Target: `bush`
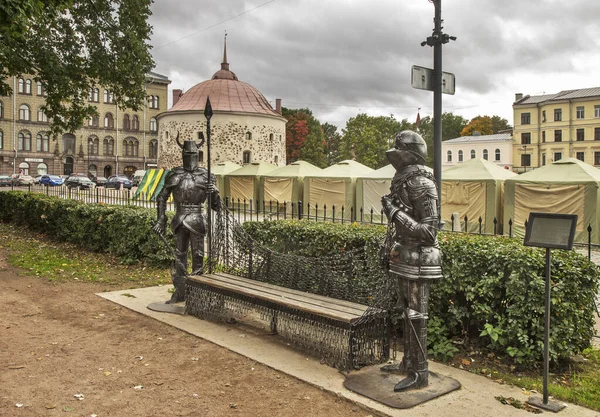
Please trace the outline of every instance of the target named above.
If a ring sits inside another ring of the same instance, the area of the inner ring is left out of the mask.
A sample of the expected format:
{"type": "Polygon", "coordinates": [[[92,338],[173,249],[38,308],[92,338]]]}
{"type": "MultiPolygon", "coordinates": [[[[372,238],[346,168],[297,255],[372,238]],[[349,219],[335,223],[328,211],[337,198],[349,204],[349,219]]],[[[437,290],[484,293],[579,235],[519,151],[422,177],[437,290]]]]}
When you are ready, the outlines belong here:
{"type": "MultiPolygon", "coordinates": [[[[443,255],[444,279],[433,283],[430,296],[429,351],[440,358],[449,357],[454,351],[451,341],[459,338],[464,342],[477,343],[498,354],[510,356],[515,363],[524,367],[530,367],[542,360],[544,329],[545,250],[523,246],[521,240],[498,236],[483,236],[440,232],[439,240],[443,255]]],[[[598,290],[600,275],[598,268],[585,257],[573,251],[552,250],[552,268],[550,356],[553,363],[579,353],[589,346],[594,332],[594,297],[598,290]]],[[[276,251],[309,256],[321,256],[364,246],[370,259],[368,265],[377,265],[377,254],[385,233],[385,227],[368,225],[320,223],[304,221],[245,222],[244,227],[256,241],[276,251]]],[[[383,268],[375,268],[360,278],[371,282],[362,283],[365,287],[376,288],[386,281],[383,268]]]]}
{"type": "MultiPolygon", "coordinates": [[[[165,266],[170,264],[172,257],[162,241],[150,230],[156,218],[156,210],[132,206],[122,206],[98,204],[88,204],[73,200],[64,200],[42,194],[11,191],[0,193],[0,221],[13,223],[27,227],[34,231],[46,234],[55,239],[72,243],[92,251],[108,253],[119,258],[123,263],[144,262],[158,266],[165,266]]],[[[172,234],[168,238],[174,246],[172,234]]]]}

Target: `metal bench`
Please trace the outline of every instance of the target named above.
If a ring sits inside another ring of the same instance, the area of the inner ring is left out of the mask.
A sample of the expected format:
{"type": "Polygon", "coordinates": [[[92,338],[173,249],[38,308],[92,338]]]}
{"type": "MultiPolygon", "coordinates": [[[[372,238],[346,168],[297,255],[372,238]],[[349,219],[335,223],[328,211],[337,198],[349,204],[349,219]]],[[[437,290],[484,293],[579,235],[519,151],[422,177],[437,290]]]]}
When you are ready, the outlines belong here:
{"type": "Polygon", "coordinates": [[[282,287],[225,273],[213,273],[199,276],[189,276],[187,282],[186,313],[203,319],[227,321],[233,318],[243,319],[249,316],[267,323],[270,327],[271,332],[281,335],[293,346],[319,356],[322,361],[341,370],[355,369],[365,365],[384,362],[389,358],[388,315],[386,311],[372,308],[359,304],[282,287]]]}

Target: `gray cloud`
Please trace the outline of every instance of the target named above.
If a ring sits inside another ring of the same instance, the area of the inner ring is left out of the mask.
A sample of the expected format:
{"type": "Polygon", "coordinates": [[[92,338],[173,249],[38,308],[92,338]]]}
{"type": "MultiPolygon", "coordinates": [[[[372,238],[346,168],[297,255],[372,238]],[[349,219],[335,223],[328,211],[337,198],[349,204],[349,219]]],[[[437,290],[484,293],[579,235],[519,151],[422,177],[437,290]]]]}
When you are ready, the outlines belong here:
{"type": "MultiPolygon", "coordinates": [[[[432,33],[434,7],[426,0],[397,1],[381,0],[375,2],[344,0],[334,2],[307,0],[279,0],[257,8],[266,0],[191,1],[155,0],[151,19],[156,70],[174,80],[170,88],[190,89],[194,84],[210,78],[221,62],[224,30],[228,32],[228,56],[231,68],[242,80],[255,86],[271,101],[282,97],[285,107],[309,107],[322,122],[329,122],[343,128],[347,119],[362,111],[371,114],[393,114],[398,118],[414,119],[418,107],[422,107],[422,115],[431,112],[432,93],[410,88],[410,69],[413,64],[433,67],[433,49],[419,46],[432,33]]],[[[480,114],[498,114],[512,122],[512,101],[516,91],[534,94],[540,91],[555,92],[565,89],[598,86],[593,73],[586,74],[579,62],[598,61],[600,36],[595,20],[600,14],[600,2],[550,0],[531,2],[516,0],[492,1],[470,0],[443,1],[444,31],[459,38],[444,46],[444,70],[457,74],[457,92],[455,96],[444,96],[445,109],[470,118],[480,114]],[[574,86],[569,83],[576,79],[587,84],[574,86]]]]}

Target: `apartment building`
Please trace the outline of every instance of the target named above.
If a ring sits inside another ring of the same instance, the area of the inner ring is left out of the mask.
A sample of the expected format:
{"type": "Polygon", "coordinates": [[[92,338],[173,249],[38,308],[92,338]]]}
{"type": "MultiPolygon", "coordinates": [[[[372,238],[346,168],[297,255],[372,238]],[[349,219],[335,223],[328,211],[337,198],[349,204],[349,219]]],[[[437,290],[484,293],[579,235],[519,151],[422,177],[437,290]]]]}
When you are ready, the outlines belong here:
{"type": "Polygon", "coordinates": [[[35,176],[47,173],[58,175],[79,172],[94,176],[108,176],[116,174],[130,175],[137,170],[155,167],[157,163],[158,141],[158,125],[156,116],[167,109],[167,92],[170,80],[165,76],[151,72],[147,74],[146,91],[146,106],[136,112],[119,109],[110,91],[98,86],[89,90],[88,102],[96,106],[99,116],[88,120],[86,124],[74,133],[65,133],[56,138],[51,138],[48,133],[49,125],[48,120],[41,107],[45,102],[44,92],[41,83],[36,83],[32,76],[15,77],[7,81],[13,85],[13,96],[0,96],[0,174],[24,173],[35,176]]]}
{"type": "Polygon", "coordinates": [[[514,119],[513,144],[513,171],[520,172],[545,165],[564,158],[576,158],[591,165],[600,167],[600,87],[573,90],[567,90],[554,94],[546,94],[535,96],[516,94],[513,106],[514,119]]]}
{"type": "Polygon", "coordinates": [[[489,135],[481,135],[480,132],[474,132],[472,136],[465,136],[448,140],[442,142],[442,170],[446,169],[471,159],[480,158],[490,161],[502,168],[512,169],[512,136],[510,132],[506,132],[489,135]]]}

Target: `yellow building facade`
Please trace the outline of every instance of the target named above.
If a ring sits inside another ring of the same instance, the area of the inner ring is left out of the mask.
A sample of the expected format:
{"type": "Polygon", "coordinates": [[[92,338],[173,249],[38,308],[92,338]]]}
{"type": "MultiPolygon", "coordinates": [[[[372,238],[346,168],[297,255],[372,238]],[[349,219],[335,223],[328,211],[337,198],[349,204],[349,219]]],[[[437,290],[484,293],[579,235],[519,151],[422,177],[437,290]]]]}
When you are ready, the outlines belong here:
{"type": "Polygon", "coordinates": [[[6,175],[23,173],[35,176],[44,174],[67,175],[71,173],[83,173],[90,176],[108,176],[118,174],[132,175],[136,170],[156,167],[158,147],[158,124],[156,116],[167,109],[168,86],[170,81],[166,76],[150,72],[146,79],[146,106],[136,112],[118,109],[111,92],[99,86],[89,90],[88,102],[97,108],[98,117],[90,120],[75,132],[63,134],[55,139],[48,135],[49,124],[40,107],[45,103],[44,89],[30,76],[16,77],[6,80],[13,88],[13,96],[0,96],[0,174],[6,175]]]}
{"type": "Polygon", "coordinates": [[[513,141],[513,171],[522,172],[549,164],[555,161],[566,158],[576,158],[591,165],[600,167],[600,87],[575,90],[568,90],[553,94],[547,94],[535,96],[516,94],[513,106],[514,122],[513,141]]]}

